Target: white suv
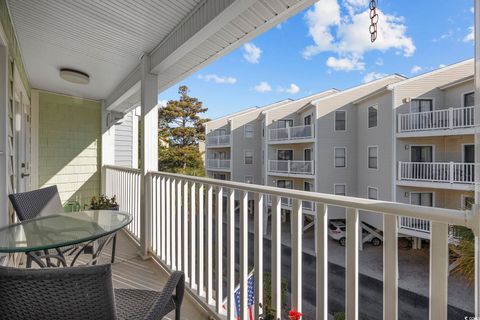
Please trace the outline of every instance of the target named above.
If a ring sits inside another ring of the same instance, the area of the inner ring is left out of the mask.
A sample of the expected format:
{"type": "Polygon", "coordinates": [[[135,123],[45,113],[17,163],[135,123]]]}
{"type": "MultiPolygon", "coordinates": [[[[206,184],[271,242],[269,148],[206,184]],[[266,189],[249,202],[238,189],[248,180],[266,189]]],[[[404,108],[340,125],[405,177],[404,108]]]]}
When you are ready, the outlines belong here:
{"type": "Polygon", "coordinates": [[[330,220],[329,224],[328,231],[329,236],[335,240],[337,240],[341,246],[345,246],[346,236],[346,227],[345,223],[341,220],[330,220]]]}

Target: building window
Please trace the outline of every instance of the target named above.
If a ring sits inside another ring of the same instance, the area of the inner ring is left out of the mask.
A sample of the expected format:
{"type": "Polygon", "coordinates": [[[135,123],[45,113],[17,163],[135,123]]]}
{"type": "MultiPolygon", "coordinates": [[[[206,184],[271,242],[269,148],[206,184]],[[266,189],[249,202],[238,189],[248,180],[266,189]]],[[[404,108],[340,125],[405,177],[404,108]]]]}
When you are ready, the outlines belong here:
{"type": "Polygon", "coordinates": [[[340,110],[342,111],[335,111],[335,131],[346,131],[346,111],[344,110],[340,110]]]}
{"type": "Polygon", "coordinates": [[[433,100],[431,99],[412,99],[411,102],[411,112],[413,113],[420,112],[424,112],[433,111],[433,100]]]}
{"type": "Polygon", "coordinates": [[[244,154],[244,163],[247,164],[253,164],[253,157],[254,155],[253,151],[245,151],[244,154]]]}
{"type": "Polygon", "coordinates": [[[293,160],[293,150],[277,150],[277,160],[282,161],[289,161],[293,160]]]}
{"type": "Polygon", "coordinates": [[[244,183],[253,184],[253,176],[245,176],[244,181],[246,182],[244,183]]]}
{"type": "Polygon", "coordinates": [[[309,182],[304,182],[304,191],[313,191],[314,189],[313,183],[309,182]]]}
{"type": "Polygon", "coordinates": [[[336,147],[334,150],[334,163],[335,167],[346,167],[346,148],[344,147],[336,147]]]}
{"type": "Polygon", "coordinates": [[[368,147],[368,168],[373,169],[377,169],[378,167],[378,147],[374,146],[376,147],[368,147]]]}
{"type": "Polygon", "coordinates": [[[378,200],[378,188],[370,187],[368,187],[368,199],[378,200]]]}
{"type": "Polygon", "coordinates": [[[310,148],[306,148],[308,149],[304,149],[304,160],[307,161],[312,161],[312,149],[310,148]]]}
{"type": "Polygon", "coordinates": [[[245,124],[244,127],[244,137],[247,138],[253,138],[254,134],[254,128],[253,124],[245,124]]]}
{"type": "Polygon", "coordinates": [[[470,93],[464,94],[464,107],[468,107],[476,105],[474,103],[474,92],[472,92],[470,93]]]}
{"type": "Polygon", "coordinates": [[[280,188],[293,189],[293,181],[291,180],[277,180],[276,185],[280,188]]]}
{"type": "Polygon", "coordinates": [[[226,180],[226,176],[225,174],[215,173],[214,172],[213,178],[215,179],[222,180],[226,180]]]}
{"type": "Polygon", "coordinates": [[[310,115],[309,115],[305,117],[304,120],[304,124],[305,126],[310,125],[311,125],[312,116],[310,115]]]}
{"type": "Polygon", "coordinates": [[[278,120],[277,123],[277,128],[286,128],[293,127],[294,123],[293,124],[293,120],[289,119],[284,119],[282,120],[278,120]]]}
{"type": "Polygon", "coordinates": [[[368,128],[370,128],[377,127],[378,123],[378,106],[371,106],[369,107],[368,108],[368,128]]]}
{"type": "Polygon", "coordinates": [[[334,187],[334,194],[336,195],[340,195],[345,196],[346,194],[346,185],[344,184],[335,184],[334,187]]]}
{"type": "Polygon", "coordinates": [[[420,193],[418,192],[411,192],[410,195],[410,203],[414,205],[424,206],[433,207],[433,193],[429,192],[420,193]]]}
{"type": "Polygon", "coordinates": [[[462,209],[465,210],[471,210],[474,203],[475,202],[474,197],[466,195],[463,195],[462,198],[462,209]]]}

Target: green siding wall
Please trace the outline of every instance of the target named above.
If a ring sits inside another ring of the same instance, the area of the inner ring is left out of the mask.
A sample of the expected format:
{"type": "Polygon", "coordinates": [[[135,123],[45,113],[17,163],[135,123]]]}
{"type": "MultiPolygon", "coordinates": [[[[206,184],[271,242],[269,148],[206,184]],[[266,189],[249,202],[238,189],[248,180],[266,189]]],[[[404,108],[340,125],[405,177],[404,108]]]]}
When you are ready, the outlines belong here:
{"type": "Polygon", "coordinates": [[[19,72],[22,81],[29,96],[30,96],[30,84],[29,84],[24,65],[22,61],[20,50],[15,34],[10,18],[6,2],[6,0],[0,0],[0,22],[2,26],[6,36],[8,43],[8,50],[10,59],[14,62],[19,72]]]}
{"type": "Polygon", "coordinates": [[[46,92],[39,91],[39,187],[57,185],[63,203],[70,200],[77,201],[82,205],[89,202],[91,197],[100,193],[101,140],[101,102],[89,100],[46,92]]]}

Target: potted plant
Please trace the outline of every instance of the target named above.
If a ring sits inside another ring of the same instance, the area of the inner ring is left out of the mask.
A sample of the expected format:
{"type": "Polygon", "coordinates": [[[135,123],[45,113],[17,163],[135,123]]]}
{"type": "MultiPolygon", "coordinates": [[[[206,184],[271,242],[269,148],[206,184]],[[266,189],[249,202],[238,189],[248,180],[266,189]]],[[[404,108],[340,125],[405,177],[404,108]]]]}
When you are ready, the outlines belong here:
{"type": "Polygon", "coordinates": [[[101,195],[97,198],[98,197],[92,197],[89,207],[87,204],[89,210],[113,210],[117,211],[119,210],[119,206],[117,202],[116,201],[116,196],[114,196],[110,198],[105,195],[101,195]]]}

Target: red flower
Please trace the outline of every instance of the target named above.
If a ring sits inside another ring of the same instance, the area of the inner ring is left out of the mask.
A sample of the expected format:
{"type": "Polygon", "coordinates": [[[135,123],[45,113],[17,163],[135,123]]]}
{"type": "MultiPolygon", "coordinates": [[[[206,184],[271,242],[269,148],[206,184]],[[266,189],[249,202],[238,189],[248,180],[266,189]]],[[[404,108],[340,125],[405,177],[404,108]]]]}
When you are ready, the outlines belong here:
{"type": "Polygon", "coordinates": [[[294,310],[290,310],[289,312],[289,316],[290,320],[300,320],[303,314],[301,312],[294,310]]]}

